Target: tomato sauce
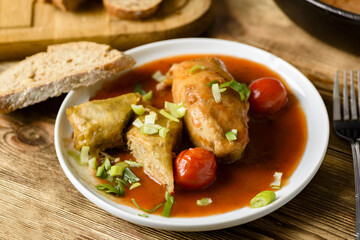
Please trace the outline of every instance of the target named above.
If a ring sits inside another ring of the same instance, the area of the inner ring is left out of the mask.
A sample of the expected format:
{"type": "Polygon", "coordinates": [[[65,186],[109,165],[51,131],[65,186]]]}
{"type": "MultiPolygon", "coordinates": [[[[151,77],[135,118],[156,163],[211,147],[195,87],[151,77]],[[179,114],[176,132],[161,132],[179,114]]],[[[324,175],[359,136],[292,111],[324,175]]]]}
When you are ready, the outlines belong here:
{"type": "MultiPolygon", "coordinates": [[[[307,128],[305,116],[298,101],[288,88],[288,102],[282,110],[271,117],[266,118],[250,115],[249,128],[250,141],[246,148],[242,160],[228,165],[218,165],[216,181],[205,190],[186,191],[175,186],[175,201],[171,213],[171,217],[197,217],[222,213],[248,206],[251,199],[258,193],[265,190],[272,190],[269,185],[273,180],[273,175],[275,171],[283,173],[282,186],[284,186],[296,168],[303,154],[307,138],[307,128]],[[198,207],[195,201],[204,197],[213,199],[213,203],[205,207],[198,207]]],[[[168,58],[155,61],[139,67],[122,76],[116,81],[106,84],[98,93],[95,99],[102,99],[116,96],[133,91],[135,84],[141,83],[145,91],[153,90],[154,96],[151,104],[158,108],[163,108],[165,100],[172,101],[172,96],[170,90],[163,92],[156,91],[156,81],[152,80],[151,75],[159,69],[164,75],[173,63],[204,56],[202,55],[187,55],[168,58]]],[[[164,201],[165,188],[152,179],[140,168],[132,168],[133,172],[141,179],[141,187],[126,191],[125,197],[119,197],[114,201],[134,207],[131,198],[135,199],[138,204],[144,208],[152,209],[158,204],[164,201]]],[[[224,62],[228,70],[237,81],[249,84],[253,80],[263,77],[273,77],[281,80],[280,76],[265,66],[248,60],[222,55],[217,57],[224,62]]],[[[179,151],[192,145],[184,133],[183,146],[179,151]]],[[[117,153],[123,159],[134,158],[128,153],[117,153]]],[[[160,208],[155,214],[161,214],[160,208]]]]}

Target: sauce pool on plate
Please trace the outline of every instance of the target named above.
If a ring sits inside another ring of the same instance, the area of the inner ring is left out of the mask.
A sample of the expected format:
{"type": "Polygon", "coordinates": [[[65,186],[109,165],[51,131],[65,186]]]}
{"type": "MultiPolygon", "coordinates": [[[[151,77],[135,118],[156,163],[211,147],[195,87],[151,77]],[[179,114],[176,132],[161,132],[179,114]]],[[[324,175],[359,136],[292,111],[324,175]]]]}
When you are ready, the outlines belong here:
{"type": "MultiPolygon", "coordinates": [[[[246,148],[241,160],[231,164],[218,165],[216,181],[209,187],[202,190],[186,191],[176,187],[174,192],[175,202],[171,211],[171,217],[197,217],[223,213],[250,205],[250,200],[258,193],[265,190],[271,190],[270,183],[274,180],[273,176],[275,172],[282,172],[282,187],[286,184],[300,161],[305,148],[307,137],[307,129],[305,116],[298,101],[288,88],[288,102],[282,110],[268,118],[253,116],[250,112],[249,131],[250,141],[246,148]],[[204,207],[197,206],[196,201],[204,198],[211,198],[213,202],[209,205],[204,207]]],[[[172,64],[199,57],[204,55],[184,55],[158,60],[139,67],[123,75],[115,81],[105,84],[93,99],[102,99],[113,97],[133,91],[136,84],[141,83],[145,91],[152,90],[154,94],[150,104],[158,108],[164,108],[164,101],[172,101],[171,89],[160,92],[156,90],[156,81],[152,79],[152,74],[159,69],[164,74],[168,71],[172,64]]],[[[165,187],[158,184],[139,168],[132,168],[133,172],[141,179],[141,187],[125,192],[125,197],[109,197],[116,202],[133,207],[132,198],[143,208],[152,209],[158,204],[164,201],[165,187]]],[[[238,82],[242,82],[248,85],[254,80],[263,77],[273,77],[281,80],[280,76],[265,66],[251,61],[223,55],[216,56],[224,62],[228,70],[238,82]]],[[[184,134],[182,145],[177,154],[183,149],[193,146],[184,134]]],[[[127,152],[115,152],[122,160],[134,158],[127,152]]],[[[98,179],[100,184],[105,181],[98,179]]],[[[161,210],[154,213],[160,214],[161,210]]]]}

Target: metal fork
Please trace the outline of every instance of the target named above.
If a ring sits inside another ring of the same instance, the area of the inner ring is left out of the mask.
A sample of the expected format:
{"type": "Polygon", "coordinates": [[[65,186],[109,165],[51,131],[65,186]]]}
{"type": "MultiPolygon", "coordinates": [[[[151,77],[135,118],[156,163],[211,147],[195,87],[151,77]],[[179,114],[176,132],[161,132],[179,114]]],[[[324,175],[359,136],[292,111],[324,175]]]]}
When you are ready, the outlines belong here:
{"type": "Polygon", "coordinates": [[[333,94],[333,121],[334,129],[337,135],[349,141],[351,145],[353,159],[355,182],[355,198],[356,202],[355,231],[355,239],[359,240],[360,236],[360,202],[359,198],[360,190],[360,152],[359,148],[360,132],[360,124],[358,112],[360,115],[360,70],[357,71],[358,85],[358,105],[357,105],[355,89],[354,84],[354,76],[353,71],[350,71],[350,102],[351,116],[350,114],[349,107],[347,77],[346,71],[344,71],[343,82],[343,94],[342,115],[341,113],[341,109],[339,89],[339,72],[337,71],[335,75],[333,94]]]}

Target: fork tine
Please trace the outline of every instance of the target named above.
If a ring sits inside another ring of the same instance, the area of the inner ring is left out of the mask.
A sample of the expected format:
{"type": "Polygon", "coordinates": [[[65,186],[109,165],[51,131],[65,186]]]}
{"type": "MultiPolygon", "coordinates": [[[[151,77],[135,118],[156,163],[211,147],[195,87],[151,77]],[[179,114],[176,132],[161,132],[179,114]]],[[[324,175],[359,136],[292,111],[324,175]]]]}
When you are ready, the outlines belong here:
{"type": "Polygon", "coordinates": [[[341,120],[340,103],[339,88],[338,71],[336,71],[334,82],[333,95],[333,120],[341,120]]]}
{"type": "Polygon", "coordinates": [[[355,91],[354,84],[353,72],[351,69],[350,74],[350,98],[351,114],[351,118],[352,120],[356,120],[357,118],[357,111],[355,91]]]}
{"type": "Polygon", "coordinates": [[[343,93],[343,119],[345,120],[349,120],[349,108],[348,95],[347,78],[346,69],[344,72],[344,76],[343,93]]]}

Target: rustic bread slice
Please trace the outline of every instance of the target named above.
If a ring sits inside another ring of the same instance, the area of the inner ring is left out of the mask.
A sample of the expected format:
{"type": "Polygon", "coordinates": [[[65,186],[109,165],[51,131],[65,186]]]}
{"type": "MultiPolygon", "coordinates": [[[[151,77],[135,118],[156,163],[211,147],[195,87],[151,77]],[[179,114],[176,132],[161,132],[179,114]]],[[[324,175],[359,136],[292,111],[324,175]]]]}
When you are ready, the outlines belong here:
{"type": "Polygon", "coordinates": [[[111,14],[117,17],[124,19],[139,19],[146,18],[150,16],[155,13],[159,6],[162,1],[163,0],[103,0],[104,5],[107,11],[111,14]]]}
{"type": "Polygon", "coordinates": [[[86,0],[52,0],[52,3],[64,11],[74,11],[78,9],[86,0]]]}
{"type": "Polygon", "coordinates": [[[42,52],[29,57],[1,73],[0,74],[0,113],[7,113],[45,100],[50,97],[54,97],[71,90],[77,88],[91,85],[108,78],[116,76],[120,71],[130,68],[136,63],[132,57],[114,49],[107,45],[90,42],[73,42],[62,44],[49,46],[46,52],[42,52]]]}

